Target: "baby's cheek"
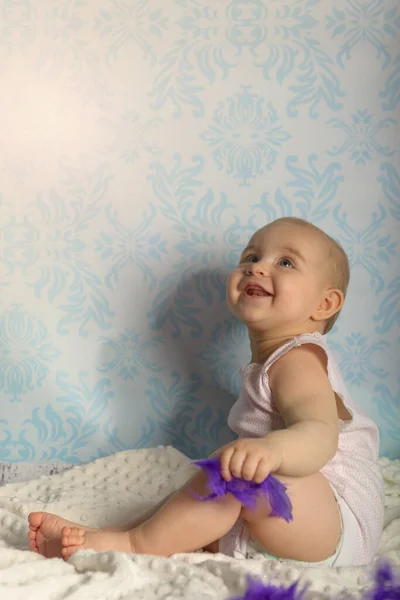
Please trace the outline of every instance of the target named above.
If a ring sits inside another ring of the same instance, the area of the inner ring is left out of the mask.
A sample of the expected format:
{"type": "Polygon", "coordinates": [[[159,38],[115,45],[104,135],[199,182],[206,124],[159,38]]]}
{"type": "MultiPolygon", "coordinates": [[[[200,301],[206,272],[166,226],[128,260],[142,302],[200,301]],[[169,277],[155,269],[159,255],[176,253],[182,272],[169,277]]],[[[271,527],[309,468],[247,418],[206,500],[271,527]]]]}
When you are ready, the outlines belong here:
{"type": "Polygon", "coordinates": [[[239,283],[240,279],[237,275],[233,273],[228,279],[226,290],[226,297],[228,304],[232,304],[236,302],[240,294],[239,289],[239,283]]]}

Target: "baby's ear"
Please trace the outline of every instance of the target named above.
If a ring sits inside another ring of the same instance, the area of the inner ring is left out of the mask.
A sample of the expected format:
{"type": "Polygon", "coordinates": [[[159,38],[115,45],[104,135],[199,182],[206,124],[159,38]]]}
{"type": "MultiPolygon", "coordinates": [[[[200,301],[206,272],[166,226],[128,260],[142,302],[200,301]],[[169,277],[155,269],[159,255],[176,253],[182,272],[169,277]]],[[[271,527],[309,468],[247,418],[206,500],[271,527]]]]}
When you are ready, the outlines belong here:
{"type": "Polygon", "coordinates": [[[337,289],[328,289],[325,293],[322,299],[314,312],[311,316],[311,319],[317,321],[322,321],[327,320],[339,311],[340,311],[343,305],[344,301],[344,296],[343,292],[337,289]]]}

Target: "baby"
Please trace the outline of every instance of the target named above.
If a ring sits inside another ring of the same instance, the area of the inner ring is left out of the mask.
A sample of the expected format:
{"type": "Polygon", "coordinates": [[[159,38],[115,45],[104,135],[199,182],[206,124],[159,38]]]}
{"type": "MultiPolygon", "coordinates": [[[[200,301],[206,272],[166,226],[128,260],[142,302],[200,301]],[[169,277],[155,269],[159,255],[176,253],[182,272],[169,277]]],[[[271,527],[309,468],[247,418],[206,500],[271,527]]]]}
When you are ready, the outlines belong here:
{"type": "Polygon", "coordinates": [[[230,310],[248,329],[252,356],[250,364],[242,368],[242,390],[229,415],[228,424],[240,437],[218,450],[223,478],[228,481],[233,476],[260,483],[271,472],[285,484],[293,506],[293,521],[289,523],[272,515],[267,501],[260,499],[256,509],[249,510],[231,495],[207,502],[197,499],[192,490],[207,496],[206,476],[201,471],[186,485],[137,522],[120,528],[89,529],[48,513],[38,512],[29,515],[31,549],[46,556],[62,556],[66,559],[79,549],[90,548],[100,551],[115,550],[164,556],[201,549],[241,557],[250,557],[261,552],[268,558],[331,566],[361,565],[370,562],[377,550],[383,526],[384,506],[383,485],[378,465],[378,429],[351,400],[324,336],[333,326],[343,305],[349,280],[349,264],[343,249],[331,238],[312,224],[296,218],[282,218],[260,229],[251,238],[227,283],[227,300],[230,310]]]}

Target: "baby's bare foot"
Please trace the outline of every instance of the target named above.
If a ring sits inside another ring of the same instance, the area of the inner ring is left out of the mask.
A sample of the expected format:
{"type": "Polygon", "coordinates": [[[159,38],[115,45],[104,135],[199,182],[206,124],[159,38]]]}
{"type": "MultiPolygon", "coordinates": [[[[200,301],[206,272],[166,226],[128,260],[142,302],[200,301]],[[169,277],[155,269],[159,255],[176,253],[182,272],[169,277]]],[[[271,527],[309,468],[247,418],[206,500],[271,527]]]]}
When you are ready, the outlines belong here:
{"type": "Polygon", "coordinates": [[[132,553],[135,551],[131,542],[131,536],[129,531],[112,532],[99,529],[97,530],[93,529],[89,530],[84,528],[73,526],[74,527],[64,526],[62,530],[61,540],[62,544],[62,556],[66,561],[73,554],[78,551],[84,549],[92,549],[100,552],[111,550],[132,553]]]}
{"type": "Polygon", "coordinates": [[[131,530],[131,526],[127,525],[107,528],[100,530],[87,527],[71,522],[51,513],[41,512],[33,512],[28,516],[29,526],[29,531],[28,536],[30,549],[48,558],[58,557],[62,557],[62,544],[61,540],[63,527],[77,528],[81,531],[86,532],[96,532],[109,533],[125,531],[124,532],[131,530]]]}
{"type": "Polygon", "coordinates": [[[76,527],[76,524],[66,520],[54,514],[43,512],[33,512],[28,516],[29,526],[29,531],[28,536],[30,549],[48,558],[58,557],[62,557],[61,531],[65,527],[76,527]]]}

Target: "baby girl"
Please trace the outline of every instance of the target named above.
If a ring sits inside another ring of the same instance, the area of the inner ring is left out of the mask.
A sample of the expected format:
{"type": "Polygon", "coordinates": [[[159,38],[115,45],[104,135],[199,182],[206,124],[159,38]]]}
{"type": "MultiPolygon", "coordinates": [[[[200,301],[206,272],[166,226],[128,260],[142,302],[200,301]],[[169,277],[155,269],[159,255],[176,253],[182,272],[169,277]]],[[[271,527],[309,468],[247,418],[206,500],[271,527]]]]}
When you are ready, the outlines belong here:
{"type": "Polygon", "coordinates": [[[115,550],[164,556],[201,549],[241,557],[251,557],[257,552],[270,559],[331,566],[361,565],[370,562],[377,550],[383,526],[384,502],[382,478],[377,463],[379,444],[377,427],[350,398],[324,336],[335,322],[343,305],[349,281],[349,264],[345,253],[339,244],[314,225],[296,218],[283,218],[268,224],[252,236],[227,284],[227,302],[230,310],[248,329],[251,351],[251,363],[241,369],[242,383],[240,395],[229,414],[228,424],[239,437],[216,452],[220,457],[222,477],[228,481],[233,476],[260,483],[272,472],[286,487],[293,506],[293,520],[289,523],[272,515],[267,500],[259,499],[256,509],[247,509],[231,494],[206,502],[200,501],[193,491],[204,496],[208,494],[206,477],[201,471],[182,488],[137,522],[118,528],[90,529],[47,513],[36,512],[29,515],[31,549],[46,556],[69,556],[80,549],[115,550]]]}

